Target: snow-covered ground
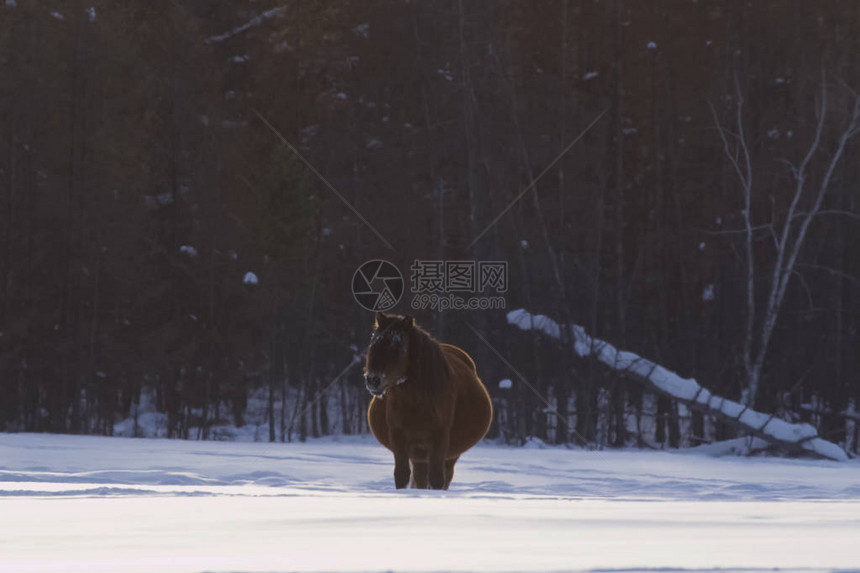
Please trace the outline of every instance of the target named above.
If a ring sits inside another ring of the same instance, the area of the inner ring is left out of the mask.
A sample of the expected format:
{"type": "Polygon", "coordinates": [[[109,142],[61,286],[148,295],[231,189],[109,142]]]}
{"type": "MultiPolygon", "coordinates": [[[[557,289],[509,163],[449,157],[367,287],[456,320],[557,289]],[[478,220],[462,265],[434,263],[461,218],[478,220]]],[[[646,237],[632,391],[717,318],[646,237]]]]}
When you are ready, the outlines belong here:
{"type": "Polygon", "coordinates": [[[511,448],[484,444],[466,453],[457,466],[453,486],[448,492],[393,490],[391,455],[367,437],[321,440],[303,444],[205,442],[0,433],[0,570],[26,573],[46,571],[124,572],[235,571],[525,571],[683,569],[860,570],[860,463],[733,457],[713,458],[700,453],[511,448]]]}

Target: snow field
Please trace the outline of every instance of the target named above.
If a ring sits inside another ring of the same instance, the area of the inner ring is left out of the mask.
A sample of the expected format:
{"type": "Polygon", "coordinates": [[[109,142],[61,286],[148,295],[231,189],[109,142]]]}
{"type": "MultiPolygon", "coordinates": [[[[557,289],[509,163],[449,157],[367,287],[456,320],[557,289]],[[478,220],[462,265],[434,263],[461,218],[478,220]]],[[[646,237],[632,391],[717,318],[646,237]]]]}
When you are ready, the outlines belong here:
{"type": "Polygon", "coordinates": [[[457,467],[451,491],[393,490],[391,454],[366,437],[319,440],[303,444],[202,442],[45,435],[0,435],[0,571],[175,572],[208,571],[529,571],[681,569],[686,570],[765,569],[826,571],[860,569],[860,463],[762,458],[713,458],[702,454],[631,451],[594,452],[556,448],[532,449],[482,445],[466,453],[457,467]]]}

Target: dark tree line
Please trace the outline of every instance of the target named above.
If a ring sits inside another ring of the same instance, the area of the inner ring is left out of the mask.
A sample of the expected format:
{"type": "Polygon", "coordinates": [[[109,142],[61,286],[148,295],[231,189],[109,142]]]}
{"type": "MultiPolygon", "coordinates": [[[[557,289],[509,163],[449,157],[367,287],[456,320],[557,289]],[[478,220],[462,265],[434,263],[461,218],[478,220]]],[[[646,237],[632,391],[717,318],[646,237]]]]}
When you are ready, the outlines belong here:
{"type": "MultiPolygon", "coordinates": [[[[247,423],[249,397],[265,395],[266,440],[367,431],[362,412],[367,402],[356,360],[367,344],[372,318],[349,294],[353,272],[366,259],[387,258],[407,274],[413,260],[506,260],[511,274],[506,306],[542,313],[641,354],[719,393],[789,419],[812,422],[824,437],[856,449],[860,373],[859,138],[847,137],[860,84],[860,9],[855,2],[622,0],[368,2],[6,0],[0,17],[0,429],[111,434],[117,421],[138,416],[145,404],[164,415],[168,436],[210,438],[213,426],[247,423]],[[805,228],[794,266],[784,269],[780,248],[783,230],[789,247],[805,228]],[[785,277],[784,295],[773,318],[768,314],[773,276],[785,277]],[[484,232],[525,188],[527,192],[484,232]]],[[[412,313],[437,336],[472,352],[498,406],[493,434],[517,443],[529,436],[556,442],[679,446],[735,436],[733,429],[691,412],[594,363],[575,358],[565,339],[556,342],[507,326],[504,311],[410,311],[408,295],[394,311],[412,313]],[[471,329],[475,328],[537,389],[534,394],[471,329]]]]}

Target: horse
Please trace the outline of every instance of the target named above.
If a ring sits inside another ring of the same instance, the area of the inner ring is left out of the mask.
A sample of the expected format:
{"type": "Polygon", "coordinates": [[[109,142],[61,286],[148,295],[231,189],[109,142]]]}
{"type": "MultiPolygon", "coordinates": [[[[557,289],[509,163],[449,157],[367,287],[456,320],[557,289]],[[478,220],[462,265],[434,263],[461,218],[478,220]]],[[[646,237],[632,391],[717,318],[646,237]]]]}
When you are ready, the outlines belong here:
{"type": "Polygon", "coordinates": [[[480,441],[487,433],[493,418],[492,401],[486,388],[477,374],[475,363],[465,351],[455,346],[439,342],[417,324],[411,316],[393,315],[377,312],[364,370],[365,384],[372,397],[367,413],[368,424],[375,438],[394,454],[394,479],[396,489],[402,489],[411,484],[414,488],[448,489],[453,477],[454,467],[460,455],[480,441]]]}

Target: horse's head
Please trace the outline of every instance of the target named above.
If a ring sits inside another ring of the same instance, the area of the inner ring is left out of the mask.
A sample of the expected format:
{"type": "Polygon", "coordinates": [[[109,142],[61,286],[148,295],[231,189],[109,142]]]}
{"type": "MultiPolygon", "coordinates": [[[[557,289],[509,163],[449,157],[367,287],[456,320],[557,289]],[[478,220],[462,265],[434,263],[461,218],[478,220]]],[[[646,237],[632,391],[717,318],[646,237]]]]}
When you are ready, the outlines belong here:
{"type": "Polygon", "coordinates": [[[364,375],[367,389],[375,396],[380,397],[384,395],[387,390],[398,384],[405,382],[409,361],[409,345],[410,333],[414,326],[414,320],[411,316],[389,315],[378,311],[375,317],[374,328],[367,354],[364,375]]]}

